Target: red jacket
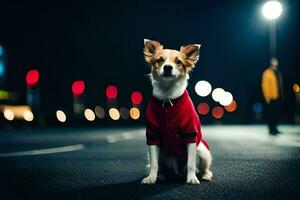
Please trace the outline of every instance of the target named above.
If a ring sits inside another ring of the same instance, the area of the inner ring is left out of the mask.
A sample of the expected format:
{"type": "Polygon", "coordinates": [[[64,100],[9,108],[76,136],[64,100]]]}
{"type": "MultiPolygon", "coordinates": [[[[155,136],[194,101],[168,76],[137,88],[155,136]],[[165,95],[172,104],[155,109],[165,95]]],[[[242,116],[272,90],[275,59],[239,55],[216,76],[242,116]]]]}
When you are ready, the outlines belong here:
{"type": "Polygon", "coordinates": [[[209,148],[207,143],[203,140],[201,130],[201,125],[199,117],[195,110],[194,106],[186,90],[183,95],[175,100],[171,100],[172,104],[166,100],[165,103],[152,96],[147,108],[146,113],[147,126],[146,131],[147,145],[159,145],[161,150],[163,150],[165,154],[172,156],[178,156],[182,162],[187,163],[187,150],[186,143],[196,143],[197,146],[202,141],[206,147],[209,148]]]}

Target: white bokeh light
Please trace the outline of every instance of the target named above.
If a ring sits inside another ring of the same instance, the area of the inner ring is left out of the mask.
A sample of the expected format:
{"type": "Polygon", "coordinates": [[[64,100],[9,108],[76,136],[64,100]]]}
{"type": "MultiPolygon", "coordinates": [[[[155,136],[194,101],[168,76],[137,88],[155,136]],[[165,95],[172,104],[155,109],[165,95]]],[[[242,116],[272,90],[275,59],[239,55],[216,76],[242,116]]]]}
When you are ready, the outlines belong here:
{"type": "Polygon", "coordinates": [[[224,89],[220,88],[215,88],[212,93],[212,97],[215,102],[219,102],[223,96],[225,92],[224,89]]]}
{"type": "Polygon", "coordinates": [[[4,109],[3,113],[5,118],[10,121],[12,121],[14,118],[14,114],[12,110],[8,109],[4,109]]]}
{"type": "Polygon", "coordinates": [[[280,2],[276,1],[269,1],[267,2],[263,5],[262,12],[264,16],[265,17],[270,20],[273,20],[279,18],[282,13],[282,6],[280,2]]]}
{"type": "Polygon", "coordinates": [[[56,112],[56,116],[58,120],[59,121],[63,123],[66,121],[66,116],[64,112],[60,110],[57,110],[56,112]]]}
{"type": "Polygon", "coordinates": [[[86,110],[85,108],[84,114],[85,118],[89,121],[94,121],[95,119],[95,113],[93,112],[94,111],[88,108],[86,110]]]}
{"type": "Polygon", "coordinates": [[[224,93],[223,94],[223,95],[220,100],[219,103],[224,106],[230,105],[233,100],[233,97],[231,93],[230,92],[226,92],[224,93]]]}
{"type": "Polygon", "coordinates": [[[114,108],[110,108],[109,111],[109,115],[111,118],[111,119],[115,120],[119,120],[120,118],[120,111],[119,113],[118,109],[114,108]]]}
{"type": "Polygon", "coordinates": [[[33,121],[34,117],[34,116],[31,110],[25,110],[23,114],[23,118],[27,121],[29,122],[33,121]]]}
{"type": "Polygon", "coordinates": [[[203,81],[198,81],[195,86],[195,90],[198,95],[202,97],[208,96],[211,92],[212,88],[210,83],[206,81],[202,80],[203,81]]]}

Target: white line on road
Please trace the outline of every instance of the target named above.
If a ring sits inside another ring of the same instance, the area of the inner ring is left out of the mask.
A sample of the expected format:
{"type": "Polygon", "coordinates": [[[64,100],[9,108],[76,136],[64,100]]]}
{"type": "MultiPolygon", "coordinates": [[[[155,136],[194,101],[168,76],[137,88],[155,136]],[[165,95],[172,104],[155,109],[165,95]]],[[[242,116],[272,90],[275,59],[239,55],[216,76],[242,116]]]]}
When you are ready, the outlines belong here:
{"type": "Polygon", "coordinates": [[[41,149],[35,150],[26,151],[14,152],[4,153],[0,153],[0,157],[10,157],[21,156],[38,155],[48,154],[61,153],[76,151],[84,149],[86,147],[82,144],[75,144],[77,145],[72,145],[60,147],[54,148],[41,149]]]}
{"type": "Polygon", "coordinates": [[[137,133],[135,132],[124,132],[124,133],[116,135],[111,135],[107,136],[106,140],[107,140],[108,143],[114,143],[126,140],[129,140],[135,137],[136,137],[144,135],[144,133],[142,132],[137,133]]]}
{"type": "Polygon", "coordinates": [[[295,141],[291,141],[277,140],[279,141],[275,141],[275,144],[282,146],[287,146],[300,147],[300,142],[295,141]]]}

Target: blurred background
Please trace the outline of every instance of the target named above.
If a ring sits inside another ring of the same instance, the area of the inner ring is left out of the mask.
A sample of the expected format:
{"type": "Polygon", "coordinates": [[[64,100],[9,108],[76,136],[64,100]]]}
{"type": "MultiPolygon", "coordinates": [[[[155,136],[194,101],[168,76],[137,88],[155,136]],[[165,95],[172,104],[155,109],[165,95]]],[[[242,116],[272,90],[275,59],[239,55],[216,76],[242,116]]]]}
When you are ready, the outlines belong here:
{"type": "MultiPolygon", "coordinates": [[[[245,1],[189,1],[185,2],[179,1],[133,1],[26,1],[18,3],[14,1],[1,1],[0,6],[0,129],[40,127],[76,127],[127,126],[144,125],[144,113],[152,91],[150,79],[146,76],[150,71],[143,58],[143,39],[146,38],[160,41],[166,48],[179,49],[181,45],[193,43],[201,44],[200,59],[191,75],[188,90],[203,124],[255,124],[264,123],[264,104],[261,88],[261,74],[269,66],[270,54],[270,22],[261,14],[261,8],[264,1],[257,0],[245,1]]],[[[282,2],[284,9],[281,15],[276,21],[276,54],[283,77],[284,99],[282,122],[286,124],[299,124],[300,82],[300,62],[298,57],[300,44],[299,33],[299,15],[300,1],[286,0],[282,2]]]]}

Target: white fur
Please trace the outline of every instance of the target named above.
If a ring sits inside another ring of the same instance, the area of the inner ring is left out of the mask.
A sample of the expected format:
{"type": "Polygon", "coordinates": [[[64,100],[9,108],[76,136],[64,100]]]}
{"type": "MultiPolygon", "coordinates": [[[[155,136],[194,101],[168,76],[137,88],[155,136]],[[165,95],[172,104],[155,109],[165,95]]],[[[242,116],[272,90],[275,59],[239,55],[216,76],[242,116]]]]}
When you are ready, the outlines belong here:
{"type": "Polygon", "coordinates": [[[165,163],[168,169],[172,171],[179,176],[187,176],[186,182],[189,184],[198,184],[200,183],[196,175],[197,174],[201,174],[202,180],[210,181],[213,175],[210,169],[210,166],[212,162],[212,157],[210,152],[201,141],[197,147],[195,143],[188,144],[187,147],[188,157],[188,161],[184,171],[180,171],[176,161],[176,157],[168,156],[159,150],[158,146],[154,145],[149,145],[150,163],[150,172],[148,176],[142,180],[141,184],[154,184],[158,177],[162,174],[158,174],[159,168],[160,170],[159,162],[158,158],[162,159],[161,161],[165,163]]]}
{"type": "Polygon", "coordinates": [[[160,100],[171,99],[175,99],[181,96],[184,92],[186,88],[188,83],[189,76],[187,73],[186,76],[170,80],[156,80],[154,79],[152,74],[150,74],[150,76],[153,88],[153,94],[156,98],[160,100]]]}
{"type": "Polygon", "coordinates": [[[185,181],[189,184],[200,184],[199,180],[198,179],[196,176],[196,143],[189,143],[191,144],[187,144],[187,152],[188,156],[187,167],[187,181],[185,181]]]}
{"type": "Polygon", "coordinates": [[[158,160],[159,150],[157,145],[149,145],[150,163],[150,171],[149,176],[143,179],[141,183],[144,184],[152,184],[156,182],[158,169],[158,160]]]}

